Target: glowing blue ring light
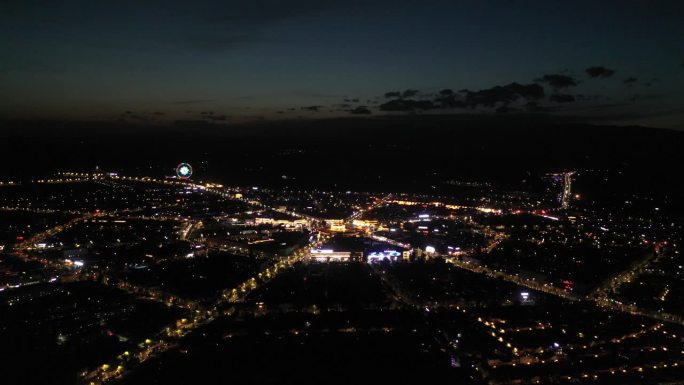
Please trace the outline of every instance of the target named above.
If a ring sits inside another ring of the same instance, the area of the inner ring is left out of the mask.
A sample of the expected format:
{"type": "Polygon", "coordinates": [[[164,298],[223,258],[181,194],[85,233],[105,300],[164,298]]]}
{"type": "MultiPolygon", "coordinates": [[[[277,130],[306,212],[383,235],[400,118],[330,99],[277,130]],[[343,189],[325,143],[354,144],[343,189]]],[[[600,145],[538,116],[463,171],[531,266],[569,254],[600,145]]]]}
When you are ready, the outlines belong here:
{"type": "Polygon", "coordinates": [[[190,164],[186,163],[180,163],[176,168],[176,174],[179,179],[188,179],[192,176],[193,172],[192,166],[190,164]]]}

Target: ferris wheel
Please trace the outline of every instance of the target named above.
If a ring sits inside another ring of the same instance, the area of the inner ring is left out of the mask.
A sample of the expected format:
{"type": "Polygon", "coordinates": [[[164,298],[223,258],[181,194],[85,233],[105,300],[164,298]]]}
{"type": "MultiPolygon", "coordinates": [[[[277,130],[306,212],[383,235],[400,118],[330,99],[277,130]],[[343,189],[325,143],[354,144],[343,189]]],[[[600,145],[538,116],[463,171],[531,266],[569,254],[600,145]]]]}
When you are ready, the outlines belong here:
{"type": "Polygon", "coordinates": [[[192,176],[193,172],[192,166],[190,164],[186,163],[180,163],[176,168],[176,174],[179,179],[188,179],[192,176]]]}

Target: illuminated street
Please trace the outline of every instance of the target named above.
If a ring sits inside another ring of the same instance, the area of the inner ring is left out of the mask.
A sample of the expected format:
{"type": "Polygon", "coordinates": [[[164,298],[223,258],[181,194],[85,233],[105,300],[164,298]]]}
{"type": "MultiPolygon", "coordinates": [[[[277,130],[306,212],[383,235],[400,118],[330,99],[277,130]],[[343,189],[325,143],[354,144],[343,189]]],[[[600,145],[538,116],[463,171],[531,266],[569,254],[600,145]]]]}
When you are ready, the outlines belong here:
{"type": "MultiPolygon", "coordinates": [[[[99,363],[80,366],[78,383],[92,384],[127,383],[150,371],[149,362],[164,362],[168,357],[188,351],[200,334],[219,332],[226,323],[241,324],[246,318],[279,317],[289,314],[311,317],[348,312],[353,302],[329,302],[329,298],[299,292],[296,276],[303,274],[304,286],[330,274],[361,274],[343,285],[367,285],[375,301],[362,306],[363,312],[390,311],[418,316],[421,334],[455,368],[451,375],[474,382],[497,383],[510,376],[543,383],[539,375],[523,374],[532,370],[554,373],[554,366],[572,364],[576,359],[597,361],[591,369],[560,376],[557,383],[595,381],[604,377],[658,372],[684,365],[676,343],[684,332],[682,315],[622,302],[616,295],[624,287],[664,262],[675,252],[663,241],[656,243],[633,233],[606,234],[605,240],[586,230],[593,221],[604,222],[587,214],[581,218],[549,208],[507,206],[490,201],[488,205],[407,196],[340,193],[339,198],[328,192],[291,192],[284,206],[281,196],[267,190],[224,187],[217,183],[104,174],[63,173],[59,178],[34,181],[35,186],[74,186],[95,182],[103,199],[110,199],[110,208],[72,209],[45,205],[28,208],[2,201],[6,215],[65,215],[66,220],[29,235],[6,250],[25,264],[37,263],[35,274],[4,285],[2,295],[21,296],[27,290],[96,285],[176,313],[147,334],[134,337],[124,329],[107,328],[104,335],[119,340],[120,350],[105,354],[99,363]],[[581,242],[633,245],[637,258],[619,270],[597,277],[590,291],[565,274],[554,280],[555,269],[542,274],[529,272],[523,265],[501,264],[501,251],[514,258],[518,252],[510,248],[521,235],[514,224],[533,223],[535,233],[527,234],[529,245],[544,246],[558,238],[566,245],[569,237],[581,242]],[[556,315],[532,323],[519,316],[540,306],[557,307],[561,313],[577,308],[595,314],[598,324],[613,325],[612,317],[627,317],[630,321],[614,333],[585,330],[556,315]],[[620,351],[625,341],[639,342],[639,352],[655,352],[635,361],[605,363],[610,351],[620,351]],[[544,334],[551,330],[557,333],[563,349],[530,343],[528,333],[544,334]],[[153,195],[136,194],[134,206],[116,195],[142,187],[154,191],[153,195]],[[670,338],[655,347],[646,343],[645,338],[657,332],[670,338]],[[325,210],[315,211],[309,201],[327,200],[325,210]],[[291,292],[274,293],[289,285],[291,292]],[[562,337],[574,329],[574,338],[562,337]],[[158,244],[156,250],[144,244],[158,244]],[[527,372],[516,372],[521,365],[527,372]]],[[[402,327],[388,325],[368,328],[362,325],[338,329],[341,333],[374,334],[376,329],[399,333],[402,327]]],[[[328,329],[296,329],[293,335],[326,335],[328,329]]],[[[339,284],[327,279],[315,285],[323,285],[326,294],[339,284]]],[[[668,299],[669,289],[659,292],[663,301],[668,299]]],[[[558,208],[564,209],[565,189],[558,208]]]]}

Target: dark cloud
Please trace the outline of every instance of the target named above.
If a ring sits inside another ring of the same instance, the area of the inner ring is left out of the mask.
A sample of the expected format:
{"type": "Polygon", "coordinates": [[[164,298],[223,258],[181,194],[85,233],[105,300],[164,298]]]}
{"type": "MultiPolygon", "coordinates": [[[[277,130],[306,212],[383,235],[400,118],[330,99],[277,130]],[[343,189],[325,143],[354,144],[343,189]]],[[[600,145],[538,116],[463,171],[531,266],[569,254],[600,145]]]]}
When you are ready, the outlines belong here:
{"type": "Polygon", "coordinates": [[[623,84],[632,84],[637,82],[638,80],[637,78],[633,77],[629,77],[623,80],[623,84]]]}
{"type": "Polygon", "coordinates": [[[538,82],[547,83],[553,88],[557,89],[571,87],[578,85],[578,81],[572,77],[567,75],[559,74],[548,74],[537,80],[538,82]]]}
{"type": "Polygon", "coordinates": [[[463,90],[461,92],[465,94],[465,104],[472,108],[482,105],[482,106],[494,108],[499,104],[507,105],[519,99],[532,100],[536,100],[544,97],[544,90],[539,84],[532,84],[524,85],[517,83],[512,83],[504,86],[497,86],[487,89],[476,91],[463,90]]]}
{"type": "Polygon", "coordinates": [[[120,114],[118,120],[124,122],[131,122],[148,123],[155,122],[157,119],[151,114],[144,112],[138,112],[127,110],[120,114]]]}
{"type": "Polygon", "coordinates": [[[549,96],[549,100],[553,102],[560,103],[568,103],[573,102],[576,100],[574,95],[566,94],[553,94],[549,96]]]}
{"type": "Polygon", "coordinates": [[[462,95],[454,94],[452,90],[447,90],[451,93],[445,94],[440,90],[440,96],[434,99],[435,104],[440,108],[465,108],[469,105],[464,101],[462,95]]]}
{"type": "Polygon", "coordinates": [[[448,88],[443,89],[433,96],[432,100],[408,98],[408,94],[415,97],[420,91],[409,89],[403,92],[387,92],[384,98],[394,99],[380,105],[379,110],[384,111],[411,111],[440,109],[473,108],[480,106],[491,108],[499,108],[499,112],[515,111],[510,104],[518,100],[533,101],[543,98],[545,95],[543,87],[537,84],[528,84],[510,83],[510,84],[474,91],[464,89],[457,93],[448,88]]]}
{"type": "MultiPolygon", "coordinates": [[[[419,93],[419,91],[414,89],[407,89],[403,92],[399,91],[395,91],[385,92],[384,97],[388,99],[393,98],[409,98],[415,96],[419,93]]],[[[358,102],[358,99],[355,101],[358,102]]]]}
{"type": "MultiPolygon", "coordinates": [[[[202,120],[206,122],[214,123],[221,121],[228,121],[228,116],[223,114],[219,114],[214,111],[210,110],[199,111],[199,112],[195,113],[195,119],[202,120]]],[[[187,112],[192,113],[192,110],[187,112]]]]}
{"type": "Polygon", "coordinates": [[[593,66],[585,69],[585,71],[590,78],[607,78],[612,76],[616,72],[615,70],[600,66],[593,66]]]}
{"type": "Polygon", "coordinates": [[[371,114],[371,111],[365,106],[359,106],[355,108],[350,110],[349,112],[354,115],[366,115],[371,114]]]}
{"type": "Polygon", "coordinates": [[[312,106],[307,106],[299,108],[302,110],[305,110],[315,112],[319,112],[320,108],[324,107],[319,105],[316,105],[312,106]]]}
{"type": "Polygon", "coordinates": [[[412,97],[417,95],[419,91],[414,89],[408,89],[403,92],[402,97],[407,98],[412,97]]]}
{"type": "Polygon", "coordinates": [[[381,111],[408,111],[429,110],[437,108],[432,101],[426,100],[400,99],[394,99],[380,105],[379,107],[381,111]]]}

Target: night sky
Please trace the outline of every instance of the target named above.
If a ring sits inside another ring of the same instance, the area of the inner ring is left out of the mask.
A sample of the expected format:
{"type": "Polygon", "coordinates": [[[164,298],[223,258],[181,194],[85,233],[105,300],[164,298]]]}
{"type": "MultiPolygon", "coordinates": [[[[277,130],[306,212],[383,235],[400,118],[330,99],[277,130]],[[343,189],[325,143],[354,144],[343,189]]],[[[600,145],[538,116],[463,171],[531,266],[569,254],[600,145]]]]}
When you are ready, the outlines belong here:
{"type": "Polygon", "coordinates": [[[257,119],[281,119],[426,113],[511,113],[532,112],[581,117],[593,123],[632,124],[684,129],[684,1],[352,1],[301,0],[202,1],[58,1],[0,0],[0,119],[51,119],[120,121],[151,124],[185,120],[200,120],[226,124],[257,119]]]}

